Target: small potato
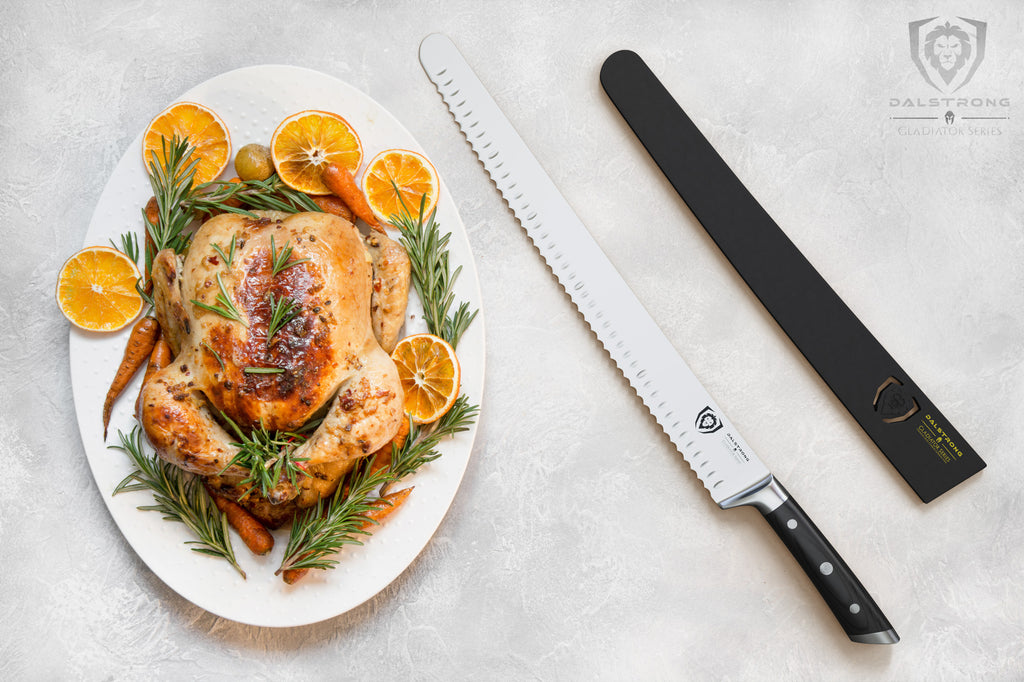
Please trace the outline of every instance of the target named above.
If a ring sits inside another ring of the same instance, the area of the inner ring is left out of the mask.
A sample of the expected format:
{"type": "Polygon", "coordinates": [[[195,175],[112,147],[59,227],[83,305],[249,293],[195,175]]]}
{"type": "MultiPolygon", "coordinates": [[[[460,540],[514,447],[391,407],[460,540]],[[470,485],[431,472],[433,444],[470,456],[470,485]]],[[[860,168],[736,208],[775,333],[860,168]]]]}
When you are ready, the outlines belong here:
{"type": "Polygon", "coordinates": [[[250,143],[240,148],[235,157],[235,171],[242,180],[267,180],[275,171],[270,150],[267,146],[255,143],[250,143]]]}

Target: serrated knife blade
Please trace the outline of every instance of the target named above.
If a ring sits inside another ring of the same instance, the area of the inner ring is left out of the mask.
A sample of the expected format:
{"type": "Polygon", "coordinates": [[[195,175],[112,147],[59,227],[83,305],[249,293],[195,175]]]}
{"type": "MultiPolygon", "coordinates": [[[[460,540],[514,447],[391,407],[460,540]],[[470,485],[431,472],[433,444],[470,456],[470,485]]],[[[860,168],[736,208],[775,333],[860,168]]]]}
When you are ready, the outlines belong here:
{"type": "Polygon", "coordinates": [[[877,605],[836,551],[738,433],[613,266],[450,39],[441,34],[431,34],[422,41],[419,53],[421,64],[460,127],[473,150],[519,222],[607,352],[720,507],[753,506],[760,510],[814,583],[851,639],[867,643],[896,643],[899,638],[877,605]]]}

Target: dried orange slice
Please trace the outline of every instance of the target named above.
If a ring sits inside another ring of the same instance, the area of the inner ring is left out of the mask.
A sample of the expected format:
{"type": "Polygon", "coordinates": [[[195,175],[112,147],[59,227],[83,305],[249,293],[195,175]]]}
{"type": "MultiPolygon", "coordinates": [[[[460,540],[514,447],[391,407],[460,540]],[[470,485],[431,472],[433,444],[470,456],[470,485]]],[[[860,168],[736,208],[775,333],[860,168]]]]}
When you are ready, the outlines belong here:
{"type": "Polygon", "coordinates": [[[175,135],[181,138],[188,138],[188,143],[196,149],[192,156],[199,159],[193,182],[197,184],[214,180],[224,171],[231,157],[230,135],[226,126],[217,114],[205,106],[191,102],[180,102],[170,106],[152,120],[143,135],[143,158],[146,169],[149,170],[153,151],[163,163],[163,147],[161,138],[166,138],[168,145],[175,135]]]}
{"type": "Polygon", "coordinates": [[[56,297],[59,308],[71,323],[80,328],[90,331],[110,332],[122,329],[134,320],[142,310],[143,301],[136,289],[136,283],[140,277],[139,270],[130,258],[114,248],[101,246],[83,248],[67,260],[59,272],[56,291],[56,297]]]}
{"type": "Polygon", "coordinates": [[[283,182],[293,189],[313,195],[325,195],[331,193],[320,177],[322,171],[330,162],[346,169],[354,176],[362,161],[362,146],[359,136],[347,121],[336,114],[324,111],[308,110],[293,115],[285,119],[274,132],[270,146],[272,159],[277,173],[283,182]]]}
{"type": "Polygon", "coordinates": [[[458,397],[460,389],[461,373],[459,362],[452,346],[439,337],[424,333],[406,337],[399,342],[392,354],[405,394],[404,408],[414,421],[421,424],[431,423],[441,418],[452,406],[458,397]]]}
{"type": "Polygon", "coordinates": [[[362,187],[368,203],[378,219],[388,223],[391,215],[401,215],[403,204],[413,217],[417,216],[424,194],[426,198],[423,210],[424,217],[430,214],[437,202],[439,191],[439,182],[436,170],[426,157],[416,152],[400,149],[390,149],[377,154],[368,164],[362,179],[362,187]]]}

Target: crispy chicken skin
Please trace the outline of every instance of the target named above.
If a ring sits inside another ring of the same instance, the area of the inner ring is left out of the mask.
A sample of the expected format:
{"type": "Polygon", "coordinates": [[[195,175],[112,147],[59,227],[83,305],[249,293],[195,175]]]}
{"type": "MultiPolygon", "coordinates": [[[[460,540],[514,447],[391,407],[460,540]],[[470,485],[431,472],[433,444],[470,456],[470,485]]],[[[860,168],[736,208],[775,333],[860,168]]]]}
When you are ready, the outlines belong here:
{"type": "MultiPolygon", "coordinates": [[[[284,482],[268,496],[271,503],[293,501],[304,507],[333,492],[341,476],[360,458],[377,450],[394,436],[403,418],[403,393],[394,364],[374,334],[377,328],[399,330],[402,321],[370,319],[374,282],[394,275],[394,266],[375,273],[370,252],[357,228],[342,218],[320,212],[290,215],[265,212],[257,220],[227,213],[208,220],[197,232],[186,258],[166,251],[157,254],[153,266],[155,312],[176,358],[169,366],[153,375],[143,388],[139,419],[161,457],[189,471],[217,478],[217,485],[236,485],[248,472],[237,465],[220,474],[237,452],[237,437],[222,425],[221,413],[243,429],[260,426],[269,430],[296,431],[314,416],[324,414],[322,424],[294,454],[309,459],[301,465],[307,473],[294,487],[284,482]],[[300,306],[298,315],[267,340],[272,300],[290,299],[300,306]],[[293,250],[289,261],[303,261],[272,274],[272,237],[277,255],[287,246],[293,250]],[[224,294],[242,318],[236,321],[196,304],[226,309],[224,294]],[[229,263],[224,262],[234,236],[235,254],[229,263]],[[272,368],[275,373],[253,373],[251,368],[272,368]]],[[[405,307],[390,298],[389,314],[404,319],[405,307]]],[[[401,289],[401,282],[385,287],[385,292],[401,289]]]]}
{"type": "Polygon", "coordinates": [[[363,238],[373,263],[374,276],[371,300],[371,316],[374,333],[381,347],[389,354],[394,351],[399,339],[408,299],[411,266],[407,253],[403,247],[382,233],[374,232],[363,238]]]}

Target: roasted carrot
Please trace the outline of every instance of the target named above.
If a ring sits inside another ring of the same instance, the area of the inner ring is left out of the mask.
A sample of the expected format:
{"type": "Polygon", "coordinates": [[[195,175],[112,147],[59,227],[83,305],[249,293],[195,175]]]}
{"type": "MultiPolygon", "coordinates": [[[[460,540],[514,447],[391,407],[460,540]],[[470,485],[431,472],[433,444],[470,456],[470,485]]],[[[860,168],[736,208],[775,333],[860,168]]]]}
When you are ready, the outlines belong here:
{"type": "MultiPolygon", "coordinates": [[[[282,578],[285,583],[290,585],[294,584],[308,573],[311,569],[307,568],[301,568],[295,569],[289,568],[279,572],[282,574],[282,578]]],[[[304,559],[310,555],[310,553],[305,553],[299,559],[304,559]]]]}
{"type": "Polygon", "coordinates": [[[287,569],[282,572],[282,578],[285,583],[290,585],[295,583],[308,573],[310,569],[306,568],[302,568],[298,569],[287,569]]]}
{"type": "Polygon", "coordinates": [[[165,338],[158,334],[158,337],[150,356],[146,371],[144,375],[143,383],[149,380],[152,375],[157,371],[166,367],[172,360],[170,347],[165,338]]]}
{"type": "Polygon", "coordinates": [[[381,230],[379,223],[368,203],[362,191],[356,182],[352,174],[348,170],[331,163],[326,166],[322,174],[323,181],[331,192],[341,198],[344,203],[350,208],[357,217],[372,227],[381,230]]]}
{"type": "Polygon", "coordinates": [[[411,426],[410,417],[406,414],[391,442],[396,446],[394,447],[401,449],[404,445],[410,432],[411,426]]]}
{"type": "Polygon", "coordinates": [[[103,409],[103,417],[104,437],[105,439],[114,402],[121,393],[138,370],[147,361],[156,343],[160,328],[156,318],[147,315],[139,320],[134,326],[130,334],[122,360],[106,396],[103,409]]]}
{"type": "Polygon", "coordinates": [[[398,431],[393,438],[393,439],[372,454],[371,473],[377,472],[390,464],[392,453],[392,445],[397,448],[401,449],[410,431],[410,425],[407,415],[402,421],[398,431]]]}
{"type": "Polygon", "coordinates": [[[310,199],[323,211],[343,218],[351,222],[355,220],[355,215],[345,202],[338,196],[332,194],[330,195],[310,195],[310,199]]]}
{"type": "Polygon", "coordinates": [[[211,491],[211,496],[220,511],[226,515],[229,525],[236,530],[249,549],[256,555],[263,555],[270,552],[274,544],[274,538],[266,528],[251,514],[239,504],[211,491]]]}
{"type": "MultiPolygon", "coordinates": [[[[144,225],[144,262],[150,265],[157,252],[155,243],[147,225],[144,225]]],[[[148,201],[144,209],[145,217],[148,222],[154,226],[158,225],[159,217],[159,211],[156,198],[153,195],[148,201]]],[[[143,280],[144,284],[143,288],[147,295],[151,294],[152,290],[152,281],[150,269],[148,266],[143,274],[143,280]]]]}
{"type": "Polygon", "coordinates": [[[157,201],[155,196],[151,196],[144,209],[147,220],[154,225],[158,224],[159,216],[159,210],[157,201]]]}
{"type": "Polygon", "coordinates": [[[136,414],[141,413],[141,404],[142,392],[146,384],[150,379],[153,374],[169,365],[172,359],[170,347],[163,335],[158,333],[158,338],[149,357],[149,361],[145,372],[136,403],[136,414]]]}
{"type": "Polygon", "coordinates": [[[372,503],[373,509],[362,514],[369,519],[361,525],[360,529],[364,530],[380,523],[393,513],[406,500],[413,489],[412,485],[410,487],[391,493],[385,495],[372,503]]]}

